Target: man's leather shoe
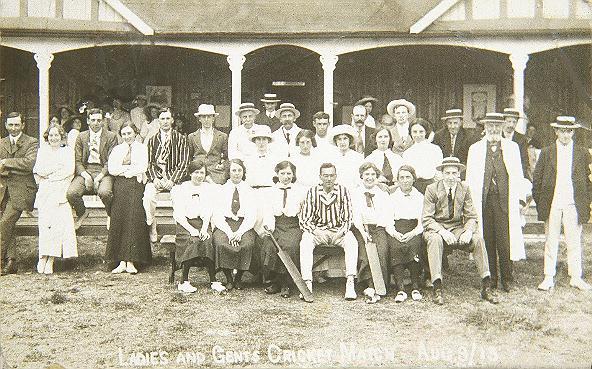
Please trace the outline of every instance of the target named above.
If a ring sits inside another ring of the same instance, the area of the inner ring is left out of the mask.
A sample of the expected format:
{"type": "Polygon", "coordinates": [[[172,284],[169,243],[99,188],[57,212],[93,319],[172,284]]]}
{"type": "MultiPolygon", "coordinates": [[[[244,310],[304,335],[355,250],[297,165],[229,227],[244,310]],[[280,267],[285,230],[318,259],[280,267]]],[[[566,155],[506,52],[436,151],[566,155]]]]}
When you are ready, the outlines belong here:
{"type": "Polygon", "coordinates": [[[443,305],[444,303],[443,292],[441,288],[439,288],[434,290],[434,297],[433,299],[435,303],[439,305],[443,305]]]}
{"type": "Polygon", "coordinates": [[[278,285],[274,284],[272,284],[264,289],[264,292],[267,294],[275,294],[279,293],[281,289],[280,288],[278,285]]]}
{"type": "Polygon", "coordinates": [[[1,272],[1,275],[16,274],[17,272],[16,260],[12,258],[9,258],[7,262],[3,265],[1,272]]]}
{"type": "Polygon", "coordinates": [[[483,288],[481,292],[481,298],[493,304],[498,304],[498,299],[494,292],[488,287],[484,288],[483,288]]]}

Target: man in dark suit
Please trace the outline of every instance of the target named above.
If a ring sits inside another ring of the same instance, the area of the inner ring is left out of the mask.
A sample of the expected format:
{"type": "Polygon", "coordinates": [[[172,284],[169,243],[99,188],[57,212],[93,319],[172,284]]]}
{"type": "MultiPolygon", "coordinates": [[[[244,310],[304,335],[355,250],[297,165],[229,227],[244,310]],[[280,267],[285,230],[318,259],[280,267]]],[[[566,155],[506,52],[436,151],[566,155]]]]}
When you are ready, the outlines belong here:
{"type": "Polygon", "coordinates": [[[24,123],[20,113],[14,112],[8,115],[5,126],[10,136],[0,139],[0,208],[1,212],[0,223],[2,270],[1,275],[17,273],[15,254],[15,241],[13,233],[14,228],[23,211],[32,211],[37,190],[32,171],[36,158],[38,143],[36,139],[23,133],[24,123]]]}
{"type": "Polygon", "coordinates": [[[433,142],[441,148],[444,157],[452,156],[458,158],[464,165],[466,163],[469,147],[478,140],[470,130],[463,128],[463,113],[461,109],[451,109],[446,111],[445,115],[441,118],[444,122],[445,126],[435,132],[433,142]]]}
{"type": "Polygon", "coordinates": [[[107,224],[109,224],[112,197],[113,177],[109,175],[107,166],[109,154],[117,144],[117,135],[104,128],[103,117],[103,111],[97,107],[88,111],[87,120],[89,127],[88,131],[81,132],[77,138],[75,146],[75,176],[70,185],[67,192],[67,199],[75,211],[78,218],[75,223],[75,229],[79,228],[88,215],[83,199],[83,195],[90,194],[97,194],[103,203],[108,217],[107,224]]]}
{"type": "Polygon", "coordinates": [[[564,230],[567,250],[568,272],[571,278],[570,285],[581,290],[592,290],[591,286],[582,279],[582,247],[581,242],[582,224],[589,222],[592,190],[590,163],[590,154],[586,148],[574,144],[573,138],[575,129],[581,126],[575,123],[575,117],[557,117],[556,122],[552,123],[557,139],[555,143],[542,149],[534,172],[532,194],[537,206],[538,220],[545,221],[546,237],[544,256],[544,280],[537,288],[547,291],[554,287],[554,279],[556,267],[560,233],[562,225],[564,230]]]}
{"type": "Polygon", "coordinates": [[[228,136],[224,133],[214,128],[215,117],[218,115],[213,105],[206,104],[202,104],[198,107],[198,111],[194,114],[198,119],[202,126],[196,131],[188,135],[187,139],[189,147],[189,157],[193,160],[203,160],[206,166],[208,175],[212,182],[219,184],[223,184],[227,181],[226,173],[226,169],[228,162],[228,136]]]}
{"type": "Polygon", "coordinates": [[[362,105],[357,105],[353,107],[352,116],[353,126],[356,131],[356,135],[354,138],[354,150],[362,154],[366,157],[372,153],[376,149],[375,134],[375,129],[365,125],[365,121],[367,117],[367,109],[362,105]]]}
{"type": "Polygon", "coordinates": [[[520,117],[520,113],[517,109],[511,108],[504,108],[504,116],[505,124],[503,128],[503,134],[504,138],[509,139],[517,143],[520,151],[521,162],[524,176],[528,178],[529,167],[528,146],[528,142],[524,134],[514,131],[520,117]]]}
{"type": "Polygon", "coordinates": [[[269,126],[272,132],[273,132],[280,128],[282,125],[279,118],[276,115],[276,111],[278,104],[281,101],[277,98],[277,94],[269,93],[263,95],[265,97],[259,100],[264,103],[265,110],[258,113],[255,119],[255,124],[264,125],[269,126]]]}
{"type": "Polygon", "coordinates": [[[434,292],[434,301],[440,305],[444,304],[442,281],[442,257],[446,248],[454,248],[472,252],[482,282],[481,298],[492,303],[497,303],[497,298],[490,288],[491,283],[488,259],[484,241],[477,230],[477,215],[468,186],[460,181],[460,173],[466,168],[457,157],[446,157],[437,168],[443,174],[443,179],[428,186],[425,193],[422,220],[424,231],[424,238],[427,244],[427,249],[430,271],[434,292]]]}
{"type": "Polygon", "coordinates": [[[150,227],[150,238],[152,242],[156,242],[158,236],[156,228],[157,225],[155,216],[156,208],[156,195],[160,192],[169,192],[173,186],[182,182],[185,178],[190,156],[186,137],[180,133],[172,129],[173,120],[171,108],[161,109],[158,117],[160,127],[159,132],[148,141],[148,168],[147,173],[148,181],[145,188],[143,200],[147,223],[150,227]]]}

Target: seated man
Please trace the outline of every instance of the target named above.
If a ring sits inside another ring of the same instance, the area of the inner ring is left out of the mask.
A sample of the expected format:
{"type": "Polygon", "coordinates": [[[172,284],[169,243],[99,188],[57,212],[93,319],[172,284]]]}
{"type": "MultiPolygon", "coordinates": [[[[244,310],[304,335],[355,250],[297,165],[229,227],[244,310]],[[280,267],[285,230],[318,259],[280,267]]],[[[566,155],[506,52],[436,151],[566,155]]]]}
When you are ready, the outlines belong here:
{"type": "Polygon", "coordinates": [[[434,292],[434,301],[440,305],[444,304],[442,289],[442,258],[445,248],[456,248],[473,253],[475,262],[482,281],[481,298],[495,304],[498,300],[490,289],[490,274],[487,254],[483,238],[477,232],[477,215],[473,204],[468,186],[460,182],[460,173],[466,168],[457,157],[446,157],[437,168],[443,175],[443,179],[428,186],[425,193],[422,220],[424,231],[424,236],[427,246],[428,259],[434,292]]]}
{"type": "Polygon", "coordinates": [[[345,253],[345,262],[347,278],[345,300],[356,300],[356,295],[354,285],[354,279],[356,274],[358,253],[358,244],[350,229],[353,219],[352,207],[350,194],[345,187],[336,183],[337,172],[335,166],[330,163],[323,163],[320,168],[320,176],[321,184],[313,187],[308,191],[299,215],[300,226],[303,231],[300,247],[300,259],[302,276],[309,289],[312,291],[312,280],[313,252],[316,245],[328,245],[342,247],[345,253]]]}
{"type": "Polygon", "coordinates": [[[156,207],[156,194],[160,192],[167,192],[171,190],[174,185],[179,184],[185,179],[189,158],[189,147],[187,143],[186,137],[176,131],[171,129],[173,121],[171,109],[162,109],[158,116],[160,128],[159,132],[148,141],[148,159],[149,161],[147,174],[148,180],[145,187],[143,203],[146,214],[146,221],[150,228],[150,238],[151,242],[156,242],[158,237],[156,227],[156,221],[155,217],[156,207]]]}

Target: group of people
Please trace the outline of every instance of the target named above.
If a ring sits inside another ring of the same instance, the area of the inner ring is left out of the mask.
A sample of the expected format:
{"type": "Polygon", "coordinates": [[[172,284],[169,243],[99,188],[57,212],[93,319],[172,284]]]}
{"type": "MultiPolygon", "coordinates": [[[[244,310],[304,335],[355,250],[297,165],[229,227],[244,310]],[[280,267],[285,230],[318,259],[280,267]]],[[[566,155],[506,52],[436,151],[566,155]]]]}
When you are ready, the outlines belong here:
{"type": "Polygon", "coordinates": [[[510,292],[514,283],[512,262],[525,258],[521,211],[533,197],[540,220],[546,221],[547,240],[544,255],[544,279],[538,288],[546,291],[553,287],[560,229],[563,224],[567,244],[570,285],[583,290],[592,289],[582,278],[581,241],[582,224],[589,220],[592,189],[589,152],[573,143],[573,133],[579,126],[573,117],[558,117],[552,124],[558,140],[542,151],[534,172],[528,168],[528,141],[514,129],[521,112],[506,108],[503,113],[488,113],[480,122],[483,131],[463,129],[461,109],[449,109],[442,118],[444,127],[434,132],[430,122],[416,117],[415,106],[402,98],[387,105],[388,117],[377,123],[370,115],[374,99],[366,95],[354,105],[350,122],[332,126],[328,114],[319,111],[311,118],[314,131],[297,126],[300,112],[292,103],[280,103],[275,94],[264,94],[264,112],[251,103],[242,103],[236,112],[240,123],[228,135],[214,128],[217,114],[213,105],[201,104],[195,113],[201,127],[187,136],[173,129],[174,119],[171,109],[158,107],[139,125],[130,118],[110,129],[100,108],[90,108],[85,113],[88,130],[78,133],[73,147],[60,122],[51,122],[38,149],[37,140],[23,133],[24,123],[20,113],[9,113],[5,125],[9,135],[0,142],[0,180],[3,186],[1,229],[3,274],[16,273],[14,226],[23,211],[32,211],[37,192],[39,235],[38,273],[52,274],[55,257],[77,257],[76,232],[88,215],[82,196],[96,193],[104,204],[108,222],[106,258],[114,263],[113,273],[133,273],[151,261],[151,244],[158,241],[156,210],[158,193],[170,191],[176,228],[176,261],[182,269],[181,293],[196,292],[188,277],[191,266],[206,267],[212,290],[221,293],[243,288],[244,271],[262,278],[266,293],[290,297],[295,287],[270,237],[275,238],[299,269],[307,287],[312,293],[314,249],[320,245],[343,249],[346,281],[345,299],[354,300],[360,290],[370,304],[384,297],[375,290],[366,243],[375,242],[382,278],[388,286],[393,274],[395,302],[423,299],[421,288],[432,287],[434,302],[444,304],[442,269],[448,266],[447,256],[454,248],[472,253],[481,282],[480,298],[497,304],[497,289],[510,292]],[[223,271],[224,284],[217,279],[217,271],[223,271]],[[411,285],[405,286],[407,269],[411,285]]]}

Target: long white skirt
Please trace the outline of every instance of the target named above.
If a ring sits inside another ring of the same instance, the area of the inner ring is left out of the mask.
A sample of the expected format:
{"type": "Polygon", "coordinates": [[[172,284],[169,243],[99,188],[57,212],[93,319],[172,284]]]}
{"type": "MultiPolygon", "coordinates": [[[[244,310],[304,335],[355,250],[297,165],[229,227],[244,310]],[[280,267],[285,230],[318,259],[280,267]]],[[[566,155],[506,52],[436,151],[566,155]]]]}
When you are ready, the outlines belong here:
{"type": "Polygon", "coordinates": [[[72,209],[68,202],[56,204],[57,203],[49,204],[47,202],[43,204],[38,204],[39,249],[39,257],[48,256],[70,258],[78,256],[77,245],[72,209]]]}

